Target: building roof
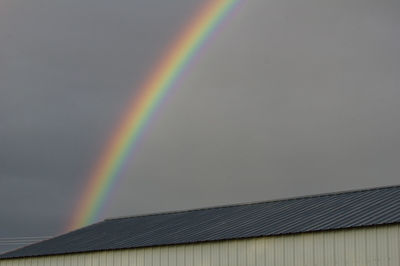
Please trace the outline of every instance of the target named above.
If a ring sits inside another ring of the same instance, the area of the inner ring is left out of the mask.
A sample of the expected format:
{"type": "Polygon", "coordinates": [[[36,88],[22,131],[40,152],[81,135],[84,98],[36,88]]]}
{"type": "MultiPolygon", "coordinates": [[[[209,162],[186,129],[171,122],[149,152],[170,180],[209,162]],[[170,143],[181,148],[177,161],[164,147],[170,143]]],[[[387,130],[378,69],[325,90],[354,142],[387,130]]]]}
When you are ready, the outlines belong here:
{"type": "Polygon", "coordinates": [[[272,201],[183,211],[119,218],[109,219],[57,237],[34,244],[0,255],[0,258],[7,258],[26,257],[123,249],[214,241],[300,233],[398,223],[400,222],[400,186],[387,187],[319,195],[272,201]]]}

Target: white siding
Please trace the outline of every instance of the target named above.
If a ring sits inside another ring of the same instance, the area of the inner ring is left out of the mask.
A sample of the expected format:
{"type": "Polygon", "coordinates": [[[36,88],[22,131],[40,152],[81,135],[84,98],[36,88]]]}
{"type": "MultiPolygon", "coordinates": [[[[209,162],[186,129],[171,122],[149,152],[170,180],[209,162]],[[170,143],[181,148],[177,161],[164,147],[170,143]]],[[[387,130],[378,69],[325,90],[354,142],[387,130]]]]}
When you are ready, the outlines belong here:
{"type": "Polygon", "coordinates": [[[0,260],[0,266],[17,266],[21,265],[28,266],[46,265],[75,266],[95,266],[99,265],[116,266],[236,266],[246,265],[251,266],[314,266],[318,265],[331,266],[400,266],[400,225],[383,226],[302,234],[216,242],[196,244],[136,249],[117,251],[96,252],[83,254],[55,256],[9,260],[0,260]]]}

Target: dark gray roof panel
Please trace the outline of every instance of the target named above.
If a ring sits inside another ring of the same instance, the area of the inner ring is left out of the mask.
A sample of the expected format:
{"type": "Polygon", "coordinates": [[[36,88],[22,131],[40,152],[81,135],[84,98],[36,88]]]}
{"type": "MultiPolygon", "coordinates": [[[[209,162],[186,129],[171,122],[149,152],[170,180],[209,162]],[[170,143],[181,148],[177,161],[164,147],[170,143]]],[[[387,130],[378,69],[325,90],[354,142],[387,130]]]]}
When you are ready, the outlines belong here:
{"type": "Polygon", "coordinates": [[[400,223],[400,186],[387,187],[321,195],[274,201],[193,210],[140,216],[111,219],[35,244],[3,254],[0,258],[24,257],[108,250],[201,242],[275,235],[288,234],[366,226],[396,223],[400,223]]]}

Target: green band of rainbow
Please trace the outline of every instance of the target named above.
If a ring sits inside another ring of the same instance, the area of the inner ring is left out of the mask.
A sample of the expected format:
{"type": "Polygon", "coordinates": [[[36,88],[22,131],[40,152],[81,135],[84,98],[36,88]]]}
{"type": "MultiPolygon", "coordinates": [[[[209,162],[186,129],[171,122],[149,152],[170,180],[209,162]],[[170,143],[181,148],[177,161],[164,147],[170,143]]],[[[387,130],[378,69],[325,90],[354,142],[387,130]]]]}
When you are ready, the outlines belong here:
{"type": "Polygon", "coordinates": [[[113,183],[115,183],[123,164],[128,158],[131,151],[137,142],[140,134],[165,95],[178,79],[180,75],[194,57],[201,47],[221,22],[230,12],[240,0],[208,0],[204,7],[199,11],[166,53],[154,71],[152,71],[139,91],[141,92],[132,99],[118,126],[115,130],[113,135],[95,166],[90,176],[68,226],[68,230],[79,228],[95,221],[109,193],[113,183]]]}

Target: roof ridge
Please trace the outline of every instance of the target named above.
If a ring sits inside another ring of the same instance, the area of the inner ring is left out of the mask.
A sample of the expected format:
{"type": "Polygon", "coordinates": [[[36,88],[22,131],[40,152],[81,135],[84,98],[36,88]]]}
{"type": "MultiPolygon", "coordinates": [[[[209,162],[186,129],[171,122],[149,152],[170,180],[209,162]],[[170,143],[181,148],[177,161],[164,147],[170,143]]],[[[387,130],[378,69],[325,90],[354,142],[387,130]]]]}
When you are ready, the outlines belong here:
{"type": "Polygon", "coordinates": [[[279,202],[289,201],[302,199],[323,197],[336,195],[356,193],[359,192],[389,189],[391,188],[400,187],[400,183],[396,185],[391,185],[379,187],[370,187],[353,189],[340,191],[322,193],[309,195],[289,197],[287,198],[267,200],[261,201],[247,202],[225,205],[215,206],[203,207],[191,209],[187,209],[171,211],[164,211],[144,214],[132,215],[127,216],[115,217],[108,218],[103,220],[103,222],[108,221],[120,220],[127,219],[142,217],[146,217],[162,215],[183,213],[199,211],[213,209],[220,209],[234,207],[252,205],[262,204],[266,203],[279,202]]]}

